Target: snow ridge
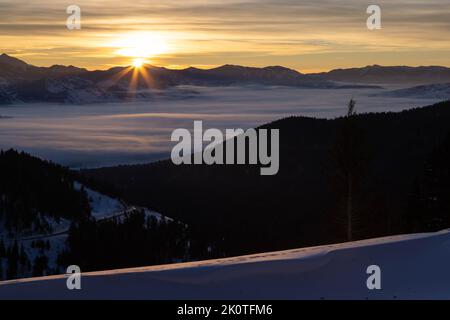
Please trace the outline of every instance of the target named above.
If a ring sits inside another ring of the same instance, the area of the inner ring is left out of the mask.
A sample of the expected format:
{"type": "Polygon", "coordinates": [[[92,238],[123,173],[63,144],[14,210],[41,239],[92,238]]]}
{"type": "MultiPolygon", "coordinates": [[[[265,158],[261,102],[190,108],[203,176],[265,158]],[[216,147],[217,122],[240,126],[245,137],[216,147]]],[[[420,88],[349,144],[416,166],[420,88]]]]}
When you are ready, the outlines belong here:
{"type": "Polygon", "coordinates": [[[298,299],[449,299],[450,267],[450,229],[439,232],[396,236],[339,244],[260,254],[223,259],[177,264],[86,273],[82,277],[82,290],[67,290],[65,275],[0,282],[0,299],[31,299],[35,298],[46,299],[298,299]],[[366,272],[368,265],[378,265],[381,270],[381,290],[369,290],[365,284],[369,276],[366,272]]]}

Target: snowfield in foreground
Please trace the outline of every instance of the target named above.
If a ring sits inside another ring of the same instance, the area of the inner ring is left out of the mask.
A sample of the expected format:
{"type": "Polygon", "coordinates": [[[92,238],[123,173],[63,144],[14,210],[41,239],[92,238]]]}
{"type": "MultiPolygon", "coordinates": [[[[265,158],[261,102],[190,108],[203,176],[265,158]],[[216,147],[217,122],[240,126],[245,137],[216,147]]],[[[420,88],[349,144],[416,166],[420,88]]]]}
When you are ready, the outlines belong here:
{"type": "Polygon", "coordinates": [[[198,262],[86,273],[81,276],[82,290],[67,290],[65,275],[0,282],[0,299],[198,299],[450,299],[450,230],[445,230],[440,232],[397,236],[331,245],[198,262]],[[368,276],[366,272],[368,266],[376,264],[381,268],[381,290],[368,290],[366,284],[368,276]]]}

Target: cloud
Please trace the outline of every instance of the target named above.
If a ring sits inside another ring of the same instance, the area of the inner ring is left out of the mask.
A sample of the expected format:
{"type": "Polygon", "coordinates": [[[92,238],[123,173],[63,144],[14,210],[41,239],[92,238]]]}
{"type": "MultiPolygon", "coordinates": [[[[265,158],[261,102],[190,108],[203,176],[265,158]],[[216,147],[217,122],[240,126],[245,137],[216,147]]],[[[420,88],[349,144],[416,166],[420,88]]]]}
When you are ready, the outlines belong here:
{"type": "MultiPolygon", "coordinates": [[[[393,52],[390,56],[386,55],[372,63],[389,64],[396,60],[395,55],[425,48],[436,57],[435,64],[445,64],[444,56],[450,49],[449,37],[450,29],[450,6],[447,0],[430,0],[425,2],[416,0],[378,1],[382,9],[382,31],[368,31],[365,24],[367,16],[366,11],[367,4],[357,0],[319,0],[313,1],[291,0],[193,0],[189,1],[167,0],[135,0],[131,2],[107,0],[80,0],[76,2],[82,8],[82,30],[70,32],[65,27],[67,2],[62,0],[46,0],[32,3],[24,0],[0,0],[0,36],[4,49],[10,52],[33,52],[31,62],[44,65],[69,62],[75,65],[84,63],[86,67],[101,68],[117,62],[127,64],[124,58],[117,57],[105,44],[119,34],[137,30],[147,30],[161,33],[173,43],[173,52],[166,56],[154,57],[155,61],[162,64],[189,65],[214,65],[219,60],[226,64],[230,53],[240,56],[247,62],[253,57],[266,56],[266,64],[285,64],[274,59],[283,56],[298,57],[303,54],[324,54],[333,52],[337,55],[347,52],[366,52],[372,58],[374,52],[393,52]],[[191,57],[206,58],[193,63],[191,57]],[[56,53],[52,57],[46,48],[56,53]]],[[[308,69],[299,59],[286,65],[298,69],[308,69]]],[[[342,60],[340,67],[351,65],[352,60],[342,60]]],[[[418,59],[414,64],[422,64],[418,59]]]]}

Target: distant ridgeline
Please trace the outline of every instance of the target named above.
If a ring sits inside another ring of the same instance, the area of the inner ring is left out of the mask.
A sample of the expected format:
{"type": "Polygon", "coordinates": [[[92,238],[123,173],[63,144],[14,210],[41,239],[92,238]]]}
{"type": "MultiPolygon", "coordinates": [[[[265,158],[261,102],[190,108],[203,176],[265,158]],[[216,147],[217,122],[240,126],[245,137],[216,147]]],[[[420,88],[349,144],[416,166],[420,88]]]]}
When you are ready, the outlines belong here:
{"type": "Polygon", "coordinates": [[[259,252],[344,241],[349,238],[346,220],[346,210],[348,203],[348,167],[352,167],[352,223],[351,238],[357,239],[417,231],[435,230],[450,227],[449,147],[450,117],[450,101],[396,113],[361,114],[352,117],[353,129],[349,130],[346,117],[330,120],[301,117],[285,118],[262,127],[280,129],[280,165],[278,174],[273,176],[259,176],[259,166],[245,165],[216,166],[212,165],[174,165],[170,160],[144,165],[135,165],[87,170],[83,174],[115,185],[127,201],[142,205],[151,205],[154,209],[186,222],[194,229],[197,237],[213,243],[218,252],[229,255],[259,252]]]}

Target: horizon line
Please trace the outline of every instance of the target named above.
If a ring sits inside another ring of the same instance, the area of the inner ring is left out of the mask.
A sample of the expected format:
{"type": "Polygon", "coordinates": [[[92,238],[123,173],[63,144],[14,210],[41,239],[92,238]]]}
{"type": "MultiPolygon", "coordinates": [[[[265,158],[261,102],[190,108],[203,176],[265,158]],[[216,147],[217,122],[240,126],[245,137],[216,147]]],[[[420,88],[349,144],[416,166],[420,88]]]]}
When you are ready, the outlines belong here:
{"type": "MultiPolygon", "coordinates": [[[[315,72],[303,72],[300,70],[278,65],[256,66],[226,63],[209,67],[210,68],[204,68],[194,65],[184,66],[180,68],[175,68],[171,65],[166,66],[154,65],[150,63],[145,63],[142,65],[157,68],[163,68],[169,70],[185,70],[189,69],[206,70],[211,70],[227,66],[261,69],[279,67],[295,71],[305,75],[311,75],[330,72],[336,70],[340,70],[359,69],[371,67],[380,67],[387,68],[392,67],[423,68],[427,68],[434,67],[450,69],[450,66],[440,65],[384,65],[376,63],[372,64],[348,67],[337,67],[315,72]]],[[[39,66],[29,63],[19,55],[17,56],[3,52],[0,56],[5,56],[19,60],[27,64],[28,65],[40,68],[49,68],[58,66],[67,67],[72,67],[80,69],[84,69],[89,72],[102,71],[107,71],[116,68],[134,68],[132,64],[124,65],[116,65],[103,69],[99,68],[95,69],[88,69],[87,67],[83,67],[71,64],[67,65],[59,64],[54,64],[46,66],[44,65],[39,66]]]]}

